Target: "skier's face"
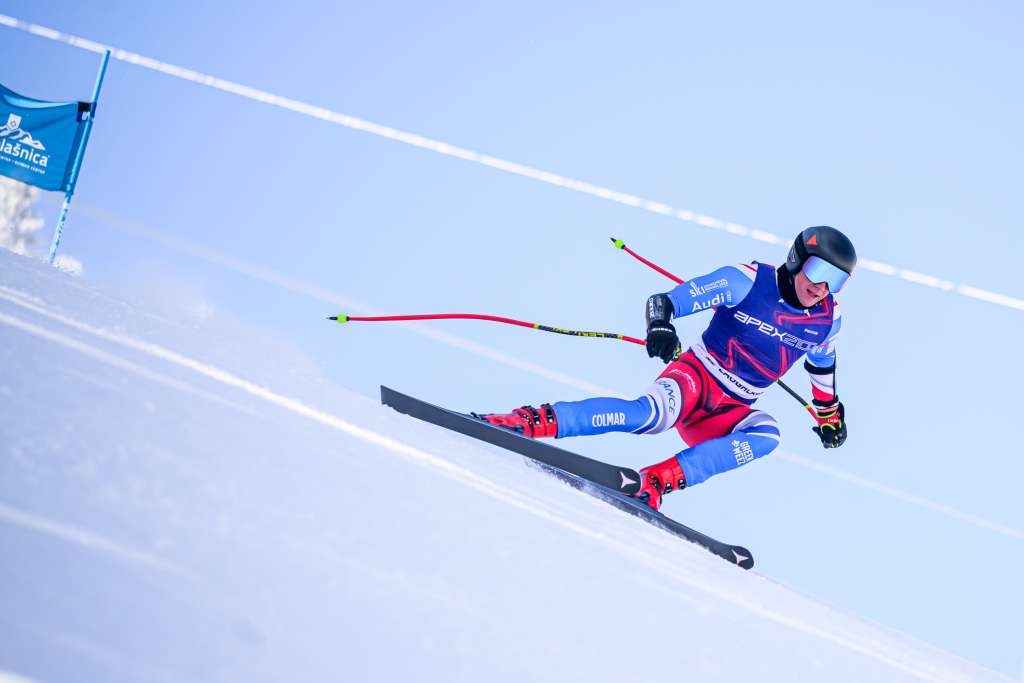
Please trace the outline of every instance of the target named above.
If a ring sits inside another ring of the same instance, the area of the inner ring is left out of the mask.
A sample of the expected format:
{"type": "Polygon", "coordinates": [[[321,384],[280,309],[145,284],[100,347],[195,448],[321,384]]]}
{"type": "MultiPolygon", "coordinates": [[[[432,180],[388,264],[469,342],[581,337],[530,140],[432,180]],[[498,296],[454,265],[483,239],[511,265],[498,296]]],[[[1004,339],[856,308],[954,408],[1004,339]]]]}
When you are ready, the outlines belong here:
{"type": "Polygon", "coordinates": [[[827,296],[829,292],[828,286],[825,282],[819,283],[812,283],[802,271],[798,271],[794,278],[795,287],[798,299],[803,307],[812,307],[816,305],[827,296]]]}

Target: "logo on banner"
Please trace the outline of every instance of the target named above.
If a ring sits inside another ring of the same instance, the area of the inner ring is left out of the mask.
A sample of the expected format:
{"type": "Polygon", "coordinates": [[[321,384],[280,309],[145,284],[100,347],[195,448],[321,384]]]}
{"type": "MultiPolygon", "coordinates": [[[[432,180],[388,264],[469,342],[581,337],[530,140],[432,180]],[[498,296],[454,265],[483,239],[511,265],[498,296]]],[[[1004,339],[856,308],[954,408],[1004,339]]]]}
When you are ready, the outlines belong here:
{"type": "Polygon", "coordinates": [[[46,150],[42,142],[36,139],[27,131],[21,128],[22,117],[11,112],[4,127],[0,129],[0,159],[11,161],[19,165],[30,168],[40,173],[45,173],[49,163],[49,155],[40,153],[46,150]],[[21,163],[17,160],[28,162],[28,164],[21,163]]]}
{"type": "Polygon", "coordinates": [[[45,146],[39,141],[35,139],[26,131],[20,129],[20,125],[22,120],[21,116],[11,113],[4,129],[0,132],[0,136],[11,136],[11,139],[20,141],[22,143],[41,151],[45,151],[45,146]]]}

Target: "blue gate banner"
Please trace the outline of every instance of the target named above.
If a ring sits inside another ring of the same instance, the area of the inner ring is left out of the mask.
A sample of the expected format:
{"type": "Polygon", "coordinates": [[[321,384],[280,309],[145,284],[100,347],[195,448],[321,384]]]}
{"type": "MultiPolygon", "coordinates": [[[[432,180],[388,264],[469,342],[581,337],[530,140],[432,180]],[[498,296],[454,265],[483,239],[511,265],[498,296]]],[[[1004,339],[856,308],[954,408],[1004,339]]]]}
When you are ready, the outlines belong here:
{"type": "Polygon", "coordinates": [[[72,192],[70,185],[76,154],[82,141],[85,123],[83,114],[89,110],[89,104],[76,102],[48,102],[24,97],[0,85],[0,174],[45,190],[72,192]]]}

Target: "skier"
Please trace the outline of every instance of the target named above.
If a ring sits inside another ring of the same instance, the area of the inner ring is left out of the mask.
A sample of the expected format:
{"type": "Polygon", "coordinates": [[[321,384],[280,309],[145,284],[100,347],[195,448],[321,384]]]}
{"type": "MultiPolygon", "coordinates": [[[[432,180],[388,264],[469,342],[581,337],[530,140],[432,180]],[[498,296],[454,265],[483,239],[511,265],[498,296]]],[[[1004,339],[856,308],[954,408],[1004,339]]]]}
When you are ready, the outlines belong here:
{"type": "Polygon", "coordinates": [[[771,415],[752,408],[753,403],[803,355],[810,380],[817,426],[813,428],[825,448],[841,447],[847,436],[844,407],[837,397],[835,379],[835,340],[841,326],[840,309],[832,295],[840,291],[856,265],[856,253],[850,240],[835,227],[809,227],[797,235],[784,265],[776,267],[757,262],[723,267],[646,300],[647,353],[669,364],[644,395],[632,401],[608,397],[517,408],[510,413],[477,415],[486,421],[532,438],[594,435],[615,431],[652,435],[675,427],[688,447],[664,461],[640,469],[641,487],[636,496],[657,511],[667,493],[703,482],[712,476],[738,467],[773,451],[781,441],[778,425],[771,415]],[[672,319],[715,308],[715,312],[700,340],[682,354],[672,319]]]}

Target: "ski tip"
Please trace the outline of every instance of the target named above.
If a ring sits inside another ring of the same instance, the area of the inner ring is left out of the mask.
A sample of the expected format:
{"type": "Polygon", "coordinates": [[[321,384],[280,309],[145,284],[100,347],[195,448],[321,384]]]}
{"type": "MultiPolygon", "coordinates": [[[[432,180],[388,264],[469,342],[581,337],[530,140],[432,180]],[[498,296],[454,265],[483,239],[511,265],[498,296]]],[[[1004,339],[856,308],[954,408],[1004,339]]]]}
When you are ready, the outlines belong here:
{"type": "Polygon", "coordinates": [[[609,237],[617,249],[624,249],[625,245],[624,241],[613,237],[609,237]]]}
{"type": "Polygon", "coordinates": [[[344,314],[340,314],[336,316],[330,316],[326,319],[336,321],[340,324],[348,322],[349,316],[344,314]]]}

